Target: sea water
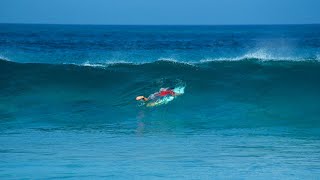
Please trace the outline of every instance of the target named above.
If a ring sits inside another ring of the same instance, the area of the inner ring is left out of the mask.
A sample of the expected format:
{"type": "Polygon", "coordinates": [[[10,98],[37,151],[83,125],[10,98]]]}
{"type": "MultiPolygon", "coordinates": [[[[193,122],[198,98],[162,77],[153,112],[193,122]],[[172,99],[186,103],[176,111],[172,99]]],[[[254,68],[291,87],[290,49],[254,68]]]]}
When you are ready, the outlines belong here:
{"type": "Polygon", "coordinates": [[[320,177],[320,25],[216,26],[115,26],[71,25],[34,25],[0,24],[0,179],[7,179],[168,179],[315,179],[320,177]],[[161,88],[175,87],[184,83],[185,93],[167,104],[151,108],[140,106],[135,97],[141,95],[148,96],[156,92],[161,88]]]}

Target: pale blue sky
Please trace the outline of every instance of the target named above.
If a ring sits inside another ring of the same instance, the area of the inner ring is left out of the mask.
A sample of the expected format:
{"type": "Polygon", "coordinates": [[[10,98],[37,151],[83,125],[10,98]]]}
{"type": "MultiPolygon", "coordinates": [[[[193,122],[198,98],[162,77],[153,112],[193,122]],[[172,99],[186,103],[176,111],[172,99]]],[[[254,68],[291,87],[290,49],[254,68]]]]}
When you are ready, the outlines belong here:
{"type": "Polygon", "coordinates": [[[320,23],[320,0],[0,0],[0,23],[38,23],[61,24],[141,24],[149,25],[160,24],[178,24],[176,25],[187,24],[203,25],[210,24],[299,24],[320,23]]]}

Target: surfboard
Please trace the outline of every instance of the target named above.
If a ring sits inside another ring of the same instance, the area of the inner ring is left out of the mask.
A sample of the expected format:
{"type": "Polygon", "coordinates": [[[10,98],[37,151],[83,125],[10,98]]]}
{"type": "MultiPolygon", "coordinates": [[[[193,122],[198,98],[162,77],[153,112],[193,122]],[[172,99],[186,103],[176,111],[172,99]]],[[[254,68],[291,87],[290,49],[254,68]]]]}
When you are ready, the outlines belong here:
{"type": "MultiPolygon", "coordinates": [[[[168,95],[169,96],[160,97],[153,100],[147,103],[146,106],[149,107],[157,106],[166,104],[175,99],[178,96],[174,96],[168,95]]],[[[180,95],[184,94],[184,91],[185,87],[177,87],[172,90],[178,95],[180,95]]]]}

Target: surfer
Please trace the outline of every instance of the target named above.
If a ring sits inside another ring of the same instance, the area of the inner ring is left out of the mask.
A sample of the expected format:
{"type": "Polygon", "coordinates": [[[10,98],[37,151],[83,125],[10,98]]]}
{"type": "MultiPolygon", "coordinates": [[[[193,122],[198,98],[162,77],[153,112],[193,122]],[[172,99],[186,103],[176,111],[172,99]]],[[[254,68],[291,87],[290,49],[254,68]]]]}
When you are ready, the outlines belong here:
{"type": "Polygon", "coordinates": [[[143,96],[137,96],[136,99],[137,101],[141,100],[143,101],[147,101],[151,99],[153,99],[157,97],[161,97],[169,95],[174,96],[176,96],[176,93],[172,90],[174,89],[165,88],[161,88],[160,91],[149,96],[149,98],[147,98],[143,96]]]}
{"type": "Polygon", "coordinates": [[[176,88],[162,88],[157,92],[153,94],[151,94],[148,98],[144,96],[137,96],[136,99],[138,101],[148,102],[147,105],[148,106],[154,106],[168,103],[168,102],[173,100],[175,96],[182,95],[184,92],[184,87],[178,87],[176,88]]]}

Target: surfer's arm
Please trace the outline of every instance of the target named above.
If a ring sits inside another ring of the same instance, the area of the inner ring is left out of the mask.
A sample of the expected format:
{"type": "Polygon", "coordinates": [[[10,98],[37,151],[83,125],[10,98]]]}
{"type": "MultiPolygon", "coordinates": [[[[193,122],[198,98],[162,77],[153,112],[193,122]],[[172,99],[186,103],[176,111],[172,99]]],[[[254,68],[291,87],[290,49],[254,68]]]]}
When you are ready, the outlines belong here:
{"type": "Polygon", "coordinates": [[[149,99],[143,96],[137,96],[136,99],[137,101],[142,100],[144,101],[148,101],[149,99]]]}

